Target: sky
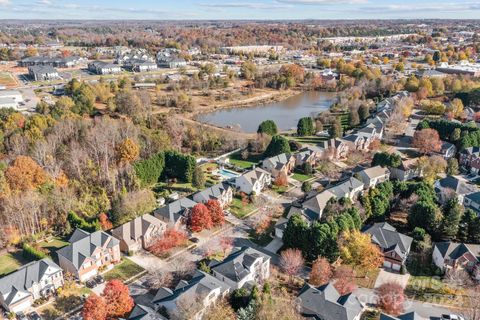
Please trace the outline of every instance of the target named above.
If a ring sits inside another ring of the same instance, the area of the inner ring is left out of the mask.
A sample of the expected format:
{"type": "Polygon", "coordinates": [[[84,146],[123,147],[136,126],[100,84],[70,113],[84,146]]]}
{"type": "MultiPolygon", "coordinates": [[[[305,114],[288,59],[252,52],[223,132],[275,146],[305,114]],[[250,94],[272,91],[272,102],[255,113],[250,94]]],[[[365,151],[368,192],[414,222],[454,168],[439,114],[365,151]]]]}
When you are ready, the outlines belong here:
{"type": "Polygon", "coordinates": [[[358,0],[134,0],[0,0],[0,19],[62,19],[151,20],[179,20],[220,19],[224,20],[243,19],[267,20],[280,19],[404,19],[427,18],[452,19],[480,19],[480,0],[358,0]]]}

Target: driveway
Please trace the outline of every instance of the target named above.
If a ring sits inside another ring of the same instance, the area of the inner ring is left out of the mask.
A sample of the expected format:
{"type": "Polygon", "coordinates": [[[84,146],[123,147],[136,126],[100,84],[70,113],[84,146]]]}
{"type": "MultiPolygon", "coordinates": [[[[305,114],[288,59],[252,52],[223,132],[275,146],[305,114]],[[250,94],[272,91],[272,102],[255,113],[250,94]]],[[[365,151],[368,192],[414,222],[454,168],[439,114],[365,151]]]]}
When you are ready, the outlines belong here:
{"type": "Polygon", "coordinates": [[[395,282],[399,284],[404,288],[407,286],[410,275],[406,274],[404,275],[388,271],[381,269],[381,270],[376,280],[374,288],[375,287],[376,288],[380,286],[385,283],[390,283],[395,282]]]}
{"type": "Polygon", "coordinates": [[[148,252],[144,250],[140,250],[133,255],[129,257],[128,258],[149,272],[155,271],[159,271],[165,268],[166,262],[163,260],[148,252]]]}

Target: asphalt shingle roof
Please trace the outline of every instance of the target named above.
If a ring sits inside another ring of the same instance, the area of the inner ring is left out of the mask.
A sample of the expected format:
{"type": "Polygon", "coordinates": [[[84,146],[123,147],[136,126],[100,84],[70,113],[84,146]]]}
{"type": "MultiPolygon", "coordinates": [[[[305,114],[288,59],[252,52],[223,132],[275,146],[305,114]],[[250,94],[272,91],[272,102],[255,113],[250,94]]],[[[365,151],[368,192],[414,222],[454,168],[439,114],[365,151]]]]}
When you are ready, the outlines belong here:
{"type": "Polygon", "coordinates": [[[409,251],[413,238],[397,232],[395,228],[389,224],[385,222],[381,223],[376,223],[364,231],[372,236],[372,242],[376,243],[379,246],[385,251],[390,251],[394,250],[400,257],[405,258],[409,251]]]}

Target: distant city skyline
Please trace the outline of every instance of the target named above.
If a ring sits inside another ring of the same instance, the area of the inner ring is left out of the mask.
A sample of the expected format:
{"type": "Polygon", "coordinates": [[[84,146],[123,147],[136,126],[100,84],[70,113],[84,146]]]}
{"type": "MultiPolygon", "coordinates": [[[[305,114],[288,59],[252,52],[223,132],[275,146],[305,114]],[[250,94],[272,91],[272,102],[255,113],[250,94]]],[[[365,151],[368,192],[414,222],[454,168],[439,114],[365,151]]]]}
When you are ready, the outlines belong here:
{"type": "Polygon", "coordinates": [[[136,20],[180,20],[235,19],[276,20],[285,19],[432,19],[475,19],[480,18],[480,2],[468,0],[439,0],[435,1],[401,0],[335,0],[331,1],[325,0],[156,0],[118,1],[108,0],[99,1],[84,0],[0,0],[0,19],[80,19],[123,20],[127,19],[136,20]]]}

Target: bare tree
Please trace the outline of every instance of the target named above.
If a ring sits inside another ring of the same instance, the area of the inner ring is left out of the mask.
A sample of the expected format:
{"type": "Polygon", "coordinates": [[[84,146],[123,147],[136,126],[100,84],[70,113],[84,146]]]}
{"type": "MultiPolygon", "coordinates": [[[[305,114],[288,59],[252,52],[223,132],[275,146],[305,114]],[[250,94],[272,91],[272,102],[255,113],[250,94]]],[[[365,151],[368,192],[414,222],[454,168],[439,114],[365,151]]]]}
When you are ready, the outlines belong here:
{"type": "Polygon", "coordinates": [[[298,275],[300,271],[304,264],[304,259],[300,250],[296,249],[287,249],[281,252],[280,264],[281,270],[285,273],[290,277],[290,281],[292,281],[294,276],[298,275]]]}

